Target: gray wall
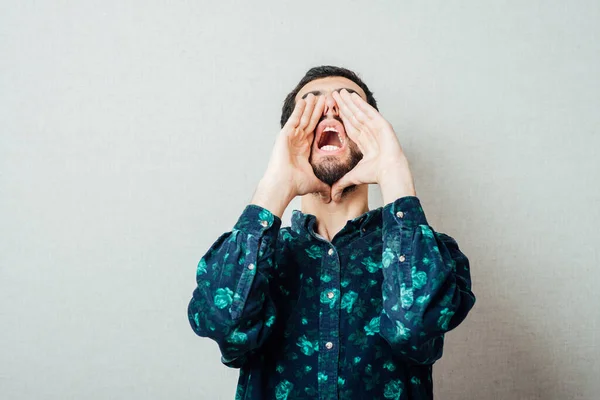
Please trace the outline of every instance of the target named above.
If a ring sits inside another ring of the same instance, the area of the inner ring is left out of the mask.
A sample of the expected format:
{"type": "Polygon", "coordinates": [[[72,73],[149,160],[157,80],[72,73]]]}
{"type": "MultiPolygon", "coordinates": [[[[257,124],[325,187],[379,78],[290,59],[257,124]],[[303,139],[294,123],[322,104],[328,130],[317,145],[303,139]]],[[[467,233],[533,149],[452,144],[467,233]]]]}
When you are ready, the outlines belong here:
{"type": "MultiPolygon", "coordinates": [[[[383,115],[394,125],[412,166],[418,193],[432,227],[453,236],[471,260],[473,287],[479,301],[464,324],[447,335],[445,355],[434,367],[436,399],[594,399],[600,397],[600,311],[598,247],[600,147],[600,3],[594,0],[570,2],[541,1],[309,2],[178,2],[1,1],[0,24],[0,399],[233,399],[237,372],[220,365],[217,345],[194,335],[185,316],[198,260],[220,234],[231,229],[265,170],[276,133],[282,99],[307,69],[316,64],[339,64],[358,71],[374,91],[383,115]]],[[[371,209],[383,205],[377,186],[371,186],[371,209]]],[[[299,201],[294,201],[284,215],[284,225],[299,201]]]]}

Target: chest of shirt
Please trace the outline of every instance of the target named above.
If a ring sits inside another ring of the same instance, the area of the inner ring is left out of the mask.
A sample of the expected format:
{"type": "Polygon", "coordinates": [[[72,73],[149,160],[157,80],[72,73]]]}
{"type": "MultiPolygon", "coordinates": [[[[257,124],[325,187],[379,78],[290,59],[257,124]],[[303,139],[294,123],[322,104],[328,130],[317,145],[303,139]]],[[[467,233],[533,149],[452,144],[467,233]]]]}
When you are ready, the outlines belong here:
{"type": "Polygon", "coordinates": [[[383,281],[382,262],[382,243],[381,230],[377,230],[339,245],[318,239],[291,242],[278,255],[271,287],[279,309],[280,321],[284,320],[287,330],[294,329],[306,330],[310,327],[318,327],[320,318],[324,313],[334,316],[338,319],[340,329],[366,320],[368,322],[382,311],[382,285],[383,281]]]}

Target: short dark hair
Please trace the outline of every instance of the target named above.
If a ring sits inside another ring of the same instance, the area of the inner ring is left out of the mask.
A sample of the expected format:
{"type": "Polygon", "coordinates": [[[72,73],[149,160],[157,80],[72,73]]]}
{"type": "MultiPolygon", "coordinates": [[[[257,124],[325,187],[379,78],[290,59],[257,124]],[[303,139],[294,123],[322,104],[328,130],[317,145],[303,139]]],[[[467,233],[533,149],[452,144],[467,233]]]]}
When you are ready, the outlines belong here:
{"type": "Polygon", "coordinates": [[[347,78],[355,83],[365,92],[367,103],[378,110],[376,101],[372,93],[367,86],[358,76],[355,72],[345,68],[333,66],[320,66],[309,69],[294,89],[288,94],[283,103],[282,112],[280,123],[282,128],[285,124],[291,115],[295,106],[295,98],[299,91],[308,83],[314,80],[333,76],[337,76],[347,78]]]}

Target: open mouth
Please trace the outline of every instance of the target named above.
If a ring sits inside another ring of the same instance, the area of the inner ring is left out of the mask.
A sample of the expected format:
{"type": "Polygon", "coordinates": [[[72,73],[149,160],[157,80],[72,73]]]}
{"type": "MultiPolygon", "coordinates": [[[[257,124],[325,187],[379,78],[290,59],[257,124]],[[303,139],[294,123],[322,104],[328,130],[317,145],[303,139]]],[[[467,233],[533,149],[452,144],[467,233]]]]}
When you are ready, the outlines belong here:
{"type": "Polygon", "coordinates": [[[335,153],[345,147],[347,139],[345,136],[345,131],[343,125],[336,120],[328,120],[322,122],[317,128],[317,148],[324,153],[335,153]]]}

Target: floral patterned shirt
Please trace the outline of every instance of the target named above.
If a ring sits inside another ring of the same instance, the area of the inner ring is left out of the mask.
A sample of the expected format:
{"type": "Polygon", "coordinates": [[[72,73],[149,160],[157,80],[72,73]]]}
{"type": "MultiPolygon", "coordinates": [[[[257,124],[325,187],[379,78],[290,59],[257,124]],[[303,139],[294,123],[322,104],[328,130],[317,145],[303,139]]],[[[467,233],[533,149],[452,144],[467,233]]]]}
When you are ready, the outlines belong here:
{"type": "Polygon", "coordinates": [[[348,221],[342,230],[329,242],[315,232],[316,216],[293,210],[291,227],[281,227],[281,219],[262,207],[251,204],[247,206],[231,231],[222,234],[201,259],[197,267],[197,286],[188,307],[188,319],[196,334],[216,340],[222,353],[221,362],[230,367],[240,368],[236,399],[275,399],[279,400],[306,399],[432,399],[432,364],[442,356],[444,335],[462,322],[476,302],[471,286],[469,261],[451,236],[436,232],[429,226],[418,197],[407,196],[348,221]]]}

